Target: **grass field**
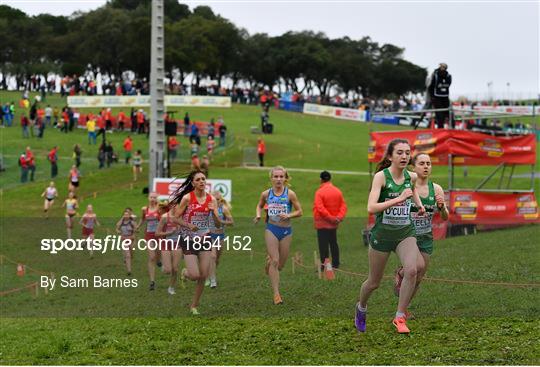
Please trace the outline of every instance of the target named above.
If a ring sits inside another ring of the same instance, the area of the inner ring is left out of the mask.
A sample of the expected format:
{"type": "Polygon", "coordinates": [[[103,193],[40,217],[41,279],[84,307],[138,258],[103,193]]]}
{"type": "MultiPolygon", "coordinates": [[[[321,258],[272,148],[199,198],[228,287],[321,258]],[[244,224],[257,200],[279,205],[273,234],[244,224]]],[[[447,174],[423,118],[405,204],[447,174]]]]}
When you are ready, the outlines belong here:
{"type": "MultiPolygon", "coordinates": [[[[158,273],[158,290],[149,294],[145,267],[146,253],[135,253],[134,278],[138,280],[138,288],[58,288],[34,298],[29,290],[1,297],[0,364],[426,364],[539,364],[540,273],[539,226],[527,226],[437,241],[428,277],[457,281],[426,280],[411,308],[417,319],[410,322],[411,336],[396,335],[390,322],[397,303],[388,278],[370,300],[368,333],[358,336],[352,322],[354,302],[367,269],[367,251],[361,239],[369,183],[367,159],[368,126],[361,124],[271,110],[277,133],[267,137],[267,166],[278,164],[293,168],[356,171],[357,175],[334,174],[333,182],[343,190],[350,212],[338,233],[344,269],[358,274],[339,273],[333,283],[317,279],[312,256],[317,247],[311,218],[312,199],[318,184],[318,173],[292,171],[292,184],[304,208],[305,218],[295,221],[292,254],[301,254],[303,266],[287,264],[282,274],[283,307],[272,306],[271,291],[263,270],[264,258],[263,228],[250,223],[260,191],[268,186],[268,172],[241,168],[243,147],[255,146],[257,135],[250,134],[250,126],[259,124],[258,107],[236,106],[225,110],[189,109],[193,120],[204,120],[223,115],[231,134],[226,148],[218,151],[209,176],[233,179],[233,211],[237,223],[227,234],[252,237],[251,251],[231,251],[224,253],[218,272],[219,288],[204,291],[199,318],[190,317],[188,310],[194,284],[188,284],[173,297],[166,294],[167,277],[158,273]],[[531,285],[524,287],[458,283],[467,280],[531,285]]],[[[63,213],[58,199],[50,219],[42,219],[40,194],[49,182],[49,167],[43,155],[53,145],[60,145],[60,174],[56,182],[62,200],[67,194],[67,172],[71,164],[71,149],[76,142],[83,145],[81,207],[91,203],[104,224],[96,233],[103,239],[126,206],[138,208],[146,203],[144,180],[132,184],[131,169],[123,163],[98,171],[96,147],[87,145],[84,130],[65,135],[54,129],[45,130],[45,140],[23,139],[18,126],[0,130],[1,151],[9,167],[2,175],[0,253],[39,270],[83,279],[97,274],[106,278],[125,277],[121,254],[113,251],[90,258],[85,251],[50,255],[39,250],[40,238],[64,238],[63,213]],[[36,182],[20,185],[16,156],[29,144],[39,156],[36,182]]],[[[21,278],[16,275],[16,266],[5,262],[0,266],[0,292],[38,280],[32,272],[21,278]]],[[[481,167],[472,169],[467,179],[458,179],[471,188],[491,169],[481,167]]],[[[118,151],[127,132],[108,135],[118,151]]],[[[146,137],[135,136],[135,149],[147,150],[146,137]]],[[[445,186],[446,166],[436,169],[435,178],[445,186]]],[[[176,173],[185,173],[189,168],[185,161],[173,166],[176,173]]],[[[398,262],[392,257],[386,271],[389,277],[398,262]]],[[[529,179],[516,179],[516,188],[528,187],[529,179]]],[[[1,93],[2,100],[18,99],[18,95],[1,93]]],[[[63,105],[63,101],[56,97],[49,102],[63,105]]],[[[376,125],[377,130],[396,128],[376,125]]]]}

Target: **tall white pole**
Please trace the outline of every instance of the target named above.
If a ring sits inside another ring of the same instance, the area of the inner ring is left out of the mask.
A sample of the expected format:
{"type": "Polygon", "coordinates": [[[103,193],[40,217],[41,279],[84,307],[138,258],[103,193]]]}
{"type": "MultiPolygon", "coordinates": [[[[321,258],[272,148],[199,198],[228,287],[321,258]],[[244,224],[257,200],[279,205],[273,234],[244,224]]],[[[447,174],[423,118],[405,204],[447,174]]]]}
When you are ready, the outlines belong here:
{"type": "Polygon", "coordinates": [[[154,177],[164,177],[166,160],[164,158],[165,135],[164,126],[164,115],[165,111],[164,104],[164,7],[163,0],[152,0],[151,41],[151,60],[150,83],[151,110],[150,119],[149,150],[149,189],[151,190],[154,177]]]}

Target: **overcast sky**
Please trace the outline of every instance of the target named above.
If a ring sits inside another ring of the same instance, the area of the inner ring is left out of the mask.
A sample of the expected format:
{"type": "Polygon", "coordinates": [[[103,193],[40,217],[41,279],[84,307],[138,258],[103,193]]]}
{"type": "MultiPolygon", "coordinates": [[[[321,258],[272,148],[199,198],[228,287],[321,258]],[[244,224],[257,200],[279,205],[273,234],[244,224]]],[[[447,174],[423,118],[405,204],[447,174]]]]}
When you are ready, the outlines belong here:
{"type": "MultiPolygon", "coordinates": [[[[454,97],[463,94],[484,98],[488,90],[488,82],[492,82],[492,90],[502,97],[529,97],[538,95],[540,82],[539,62],[540,56],[540,7],[538,1],[477,2],[423,1],[280,1],[183,1],[192,8],[199,5],[208,5],[217,13],[253,34],[259,32],[277,35],[290,31],[310,30],[323,32],[331,38],[347,36],[356,39],[366,36],[379,43],[390,43],[405,48],[405,59],[432,70],[441,62],[446,62],[453,77],[451,92],[454,97]]],[[[30,15],[45,13],[57,15],[68,15],[77,10],[87,11],[103,5],[107,1],[50,1],[20,0],[8,1],[0,0],[4,4],[20,9],[30,15]]]]}

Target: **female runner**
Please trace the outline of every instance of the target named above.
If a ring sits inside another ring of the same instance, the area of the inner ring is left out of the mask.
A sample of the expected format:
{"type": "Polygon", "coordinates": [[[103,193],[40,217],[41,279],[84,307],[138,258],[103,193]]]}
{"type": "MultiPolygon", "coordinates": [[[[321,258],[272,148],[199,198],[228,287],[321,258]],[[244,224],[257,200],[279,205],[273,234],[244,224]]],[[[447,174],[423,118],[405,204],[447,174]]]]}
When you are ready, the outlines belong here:
{"type": "MultiPolygon", "coordinates": [[[[84,239],[88,239],[89,237],[92,242],[94,239],[94,229],[95,225],[100,225],[96,215],[93,211],[93,205],[88,205],[86,211],[81,218],[80,222],[79,222],[82,226],[82,235],[84,239]]],[[[93,245],[89,248],[90,254],[90,258],[93,258],[93,245]]]]}
{"type": "Polygon", "coordinates": [[[272,300],[276,306],[283,303],[279,288],[279,273],[283,268],[287,260],[292,239],[292,230],[290,219],[302,216],[302,210],[301,205],[295,193],[288,188],[290,178],[284,167],[276,166],[270,170],[270,176],[272,187],[262,192],[256,208],[256,215],[254,219],[254,223],[258,223],[261,217],[261,212],[267,204],[268,216],[268,220],[266,225],[265,236],[267,251],[266,265],[265,270],[269,276],[274,295],[272,300]]]}
{"type": "Polygon", "coordinates": [[[74,219],[75,215],[77,214],[76,210],[78,209],[78,202],[74,192],[70,191],[67,198],[61,206],[66,208],[66,214],[65,219],[66,217],[67,238],[71,238],[74,219]]]}
{"type": "Polygon", "coordinates": [[[49,216],[48,211],[51,209],[55,199],[58,195],[57,188],[56,190],[55,184],[52,180],[49,185],[41,195],[41,197],[45,197],[44,206],[44,213],[46,218],[50,217],[49,216]]]}
{"type": "Polygon", "coordinates": [[[410,161],[411,147],[407,140],[401,139],[394,139],[388,145],[384,158],[379,164],[373,179],[372,185],[368,200],[368,212],[376,215],[375,224],[370,233],[370,247],[368,251],[369,265],[369,272],[368,279],[362,284],[358,302],[355,309],[355,325],[358,331],[365,332],[366,324],[367,302],[373,291],[378,287],[383,276],[385,267],[391,252],[395,252],[399,258],[404,270],[404,277],[399,297],[398,308],[393,323],[399,333],[409,333],[405,315],[415,287],[417,271],[417,262],[421,257],[417,247],[414,228],[410,216],[411,197],[419,208],[419,213],[423,214],[425,210],[414,187],[417,178],[415,173],[409,173],[406,169],[410,161]]]}
{"type": "Polygon", "coordinates": [[[209,235],[210,231],[210,218],[212,215],[217,227],[221,226],[219,222],[216,199],[206,192],[206,178],[202,172],[196,170],[191,172],[182,185],[176,190],[170,203],[170,206],[178,205],[178,209],[175,213],[178,224],[186,228],[183,233],[182,248],[186,265],[186,268],[182,270],[182,278],[187,278],[197,282],[194,294],[190,307],[190,311],[194,316],[199,314],[197,308],[204,289],[205,280],[208,276],[212,255],[212,246],[209,235]]]}
{"type": "MultiPolygon", "coordinates": [[[[449,213],[445,203],[444,195],[444,191],[441,186],[433,182],[429,179],[432,171],[432,166],[430,156],[426,153],[418,153],[413,158],[411,163],[417,176],[417,180],[415,186],[425,210],[425,215],[418,215],[418,208],[413,204],[411,211],[412,220],[415,228],[417,243],[423,261],[419,261],[417,268],[416,286],[412,298],[416,293],[420,283],[426,273],[430,261],[430,257],[433,252],[433,239],[432,222],[435,210],[439,210],[442,220],[448,220],[449,213]]],[[[403,268],[400,267],[396,270],[395,285],[394,289],[397,296],[399,294],[403,277],[403,268]]],[[[410,313],[406,312],[407,320],[411,317],[410,313]]]]}
{"type": "Polygon", "coordinates": [[[136,227],[136,222],[132,215],[132,211],[131,208],[126,208],[123,213],[122,218],[117,222],[116,227],[116,232],[120,234],[122,241],[124,262],[126,266],[127,274],[129,276],[131,276],[132,270],[132,264],[134,245],[134,234],[136,227]],[[128,246],[124,246],[124,240],[128,240],[128,246]]]}
{"type": "Polygon", "coordinates": [[[163,271],[165,274],[169,274],[170,278],[168,292],[171,295],[176,294],[175,289],[179,265],[182,255],[182,251],[180,245],[181,227],[175,219],[179,215],[176,215],[177,207],[175,206],[162,215],[157,228],[155,235],[159,238],[163,271]]]}
{"type": "MultiPolygon", "coordinates": [[[[137,231],[146,221],[146,226],[144,239],[148,245],[148,241],[152,239],[156,239],[156,231],[160,218],[158,199],[158,193],[153,192],[148,195],[148,205],[143,207],[142,210],[141,220],[137,227],[137,231]]],[[[152,243],[151,246],[147,245],[148,261],[147,265],[150,282],[149,290],[155,290],[155,270],[160,258],[159,248],[155,248],[152,243]]]]}
{"type": "Polygon", "coordinates": [[[212,243],[218,241],[217,247],[212,252],[212,260],[210,265],[209,278],[205,284],[211,288],[217,288],[216,271],[222,251],[223,242],[225,238],[224,226],[227,225],[231,226],[235,224],[231,212],[231,206],[223,197],[220,191],[212,191],[212,194],[216,200],[217,204],[217,210],[222,228],[218,228],[212,221],[211,226],[210,235],[212,243]]]}

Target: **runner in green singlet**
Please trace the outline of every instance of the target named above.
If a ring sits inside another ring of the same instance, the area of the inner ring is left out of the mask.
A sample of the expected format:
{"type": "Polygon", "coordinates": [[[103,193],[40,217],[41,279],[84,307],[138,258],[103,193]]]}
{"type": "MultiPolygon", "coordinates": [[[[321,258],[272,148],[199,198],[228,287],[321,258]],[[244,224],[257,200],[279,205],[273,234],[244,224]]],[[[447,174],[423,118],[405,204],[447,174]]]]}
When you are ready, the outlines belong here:
{"type": "MultiPolygon", "coordinates": [[[[417,175],[416,188],[425,210],[425,215],[419,215],[417,207],[414,204],[411,209],[411,216],[415,229],[418,247],[424,261],[419,261],[417,265],[417,273],[416,286],[413,295],[414,296],[422,279],[426,272],[430,261],[430,257],[433,251],[433,243],[432,220],[436,210],[439,210],[442,220],[447,220],[449,215],[445,202],[444,196],[444,192],[441,186],[429,180],[431,174],[432,168],[430,156],[426,153],[418,153],[413,158],[411,163],[414,167],[414,171],[417,175]]],[[[394,291],[399,296],[401,284],[403,277],[403,270],[400,266],[396,271],[394,291]]],[[[410,313],[406,312],[407,318],[410,318],[410,313]]]]}
{"type": "Polygon", "coordinates": [[[377,167],[377,172],[374,176],[368,200],[368,212],[376,215],[376,220],[370,234],[370,247],[368,251],[369,265],[369,273],[368,278],[362,285],[358,302],[355,309],[355,326],[359,332],[365,332],[366,328],[367,301],[382,279],[387,261],[392,251],[396,252],[404,269],[404,277],[401,288],[397,311],[393,323],[399,333],[410,333],[406,323],[405,313],[415,288],[417,271],[417,260],[421,258],[416,241],[414,228],[410,216],[411,200],[415,201],[421,215],[425,210],[415,189],[416,173],[409,173],[406,169],[410,161],[411,149],[409,142],[403,139],[394,139],[389,143],[384,157],[377,167]]]}

